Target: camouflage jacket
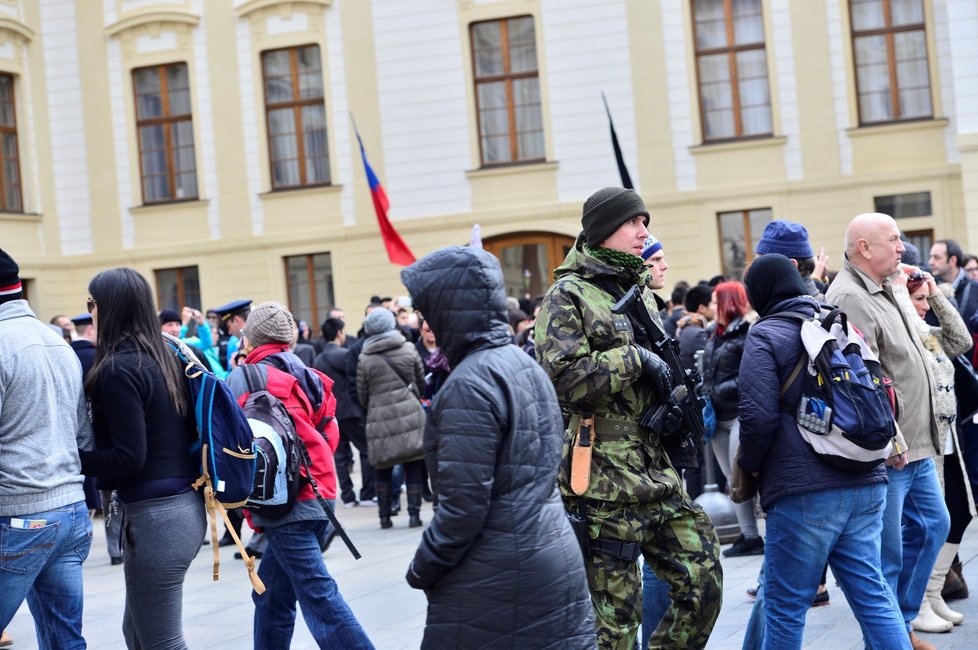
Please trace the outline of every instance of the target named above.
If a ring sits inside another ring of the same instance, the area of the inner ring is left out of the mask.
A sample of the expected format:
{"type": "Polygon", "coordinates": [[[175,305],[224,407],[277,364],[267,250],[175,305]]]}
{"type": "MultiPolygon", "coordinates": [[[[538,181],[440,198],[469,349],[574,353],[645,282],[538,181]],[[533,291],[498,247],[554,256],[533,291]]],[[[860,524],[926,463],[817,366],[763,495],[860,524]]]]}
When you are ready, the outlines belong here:
{"type": "MultiPolygon", "coordinates": [[[[632,326],[627,316],[612,314],[611,308],[617,299],[594,283],[615,283],[623,293],[634,284],[646,282],[635,273],[606,265],[584,252],[580,240],[555,273],[555,282],[545,296],[535,323],[535,356],[553,382],[562,408],[567,416],[591,413],[596,417],[637,422],[644,411],[659,398],[645,382],[640,381],[641,363],[632,326]]],[[[586,498],[629,503],[656,501],[679,487],[679,479],[659,445],[646,431],[604,441],[598,434],[592,453],[592,478],[586,498]]],[[[558,479],[562,494],[570,495],[568,452],[577,431],[567,430],[564,436],[565,452],[558,479]]],[[[658,310],[654,295],[646,288],[642,296],[653,316],[658,310]]]]}

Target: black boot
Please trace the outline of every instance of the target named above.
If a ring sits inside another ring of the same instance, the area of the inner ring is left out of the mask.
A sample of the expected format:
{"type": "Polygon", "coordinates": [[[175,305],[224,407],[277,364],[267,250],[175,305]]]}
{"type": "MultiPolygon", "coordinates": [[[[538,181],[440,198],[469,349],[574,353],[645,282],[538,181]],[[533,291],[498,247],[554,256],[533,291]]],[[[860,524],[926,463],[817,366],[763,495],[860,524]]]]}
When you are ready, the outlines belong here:
{"type": "Polygon", "coordinates": [[[407,508],[409,515],[409,527],[422,527],[422,522],[420,516],[420,512],[422,500],[422,489],[421,485],[407,485],[407,508]]]}
{"type": "Polygon", "coordinates": [[[381,529],[387,529],[392,527],[392,523],[390,518],[391,498],[391,487],[390,483],[383,483],[378,481],[375,485],[380,523],[381,529]]]}

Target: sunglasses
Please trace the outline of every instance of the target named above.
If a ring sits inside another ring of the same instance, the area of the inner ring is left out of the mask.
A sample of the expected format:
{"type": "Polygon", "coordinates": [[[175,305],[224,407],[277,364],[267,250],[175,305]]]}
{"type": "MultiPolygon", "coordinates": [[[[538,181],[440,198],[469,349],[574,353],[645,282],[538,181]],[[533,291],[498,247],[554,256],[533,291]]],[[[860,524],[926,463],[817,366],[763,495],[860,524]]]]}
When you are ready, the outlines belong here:
{"type": "Polygon", "coordinates": [[[97,304],[95,300],[91,298],[90,298],[86,300],[86,304],[88,313],[92,313],[95,308],[97,304]]]}

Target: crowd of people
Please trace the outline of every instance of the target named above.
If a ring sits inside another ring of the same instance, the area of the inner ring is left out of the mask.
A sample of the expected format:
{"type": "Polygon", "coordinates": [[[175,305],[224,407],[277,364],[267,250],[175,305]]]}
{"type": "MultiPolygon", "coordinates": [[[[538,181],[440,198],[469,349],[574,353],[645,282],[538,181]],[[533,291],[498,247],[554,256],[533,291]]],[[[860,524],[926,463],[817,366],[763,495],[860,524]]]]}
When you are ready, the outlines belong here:
{"type": "Polygon", "coordinates": [[[358,335],[348,335],[344,310],[332,307],[316,335],[281,303],[237,300],[209,311],[156,309],[148,281],[132,268],[105,269],[88,283],[87,313],[42,324],[23,298],[16,261],[0,250],[0,523],[4,530],[0,626],[5,626],[26,598],[42,648],[84,648],[82,566],[92,545],[91,511],[102,510],[111,564],[122,564],[126,591],[121,632],[129,648],[186,648],[181,615],[185,575],[206,537],[205,497],[193,487],[201,469],[188,451],[198,436],[192,398],[179,361],[160,333],[182,339],[205,367],[224,380],[242,406],[256,389],[255,378],[287,411],[310,462],[294,505],[282,516],[237,511],[220,545],[231,545],[245,519],[255,531],[241,559],[256,558],[266,591],[254,591],[254,648],[288,647],[298,606],[321,648],[373,648],[322,557],[336,533],[333,508],[376,507],[380,529],[392,528],[406,492],[407,526],[422,531],[405,579],[429,599],[423,647],[705,648],[723,603],[722,557],[764,555],[744,648],[800,648],[807,608],[828,602],[828,568],[850,603],[869,648],[932,648],[914,632],[947,632],[964,620],[945,600],[966,591],[956,553],[975,508],[971,477],[978,476],[978,378],[973,369],[978,321],[978,261],[949,238],[935,242],[925,263],[888,215],[862,213],[845,231],[845,256],[835,274],[800,223],[770,221],[743,276],[677,284],[666,302],[667,244],[649,234],[649,210],[634,190],[604,187],[584,202],[581,233],[542,297],[507,298],[498,260],[478,247],[451,247],[434,252],[401,272],[408,297],[370,299],[358,335]],[[807,354],[798,322],[824,314],[830,304],[842,310],[884,376],[894,436],[881,460],[855,470],[828,463],[798,432],[807,354]],[[697,501],[706,462],[716,462],[721,486],[756,482],[756,496],[735,505],[739,536],[723,553],[714,526],[697,501]],[[434,507],[430,522],[420,518],[425,499],[434,507]]]}

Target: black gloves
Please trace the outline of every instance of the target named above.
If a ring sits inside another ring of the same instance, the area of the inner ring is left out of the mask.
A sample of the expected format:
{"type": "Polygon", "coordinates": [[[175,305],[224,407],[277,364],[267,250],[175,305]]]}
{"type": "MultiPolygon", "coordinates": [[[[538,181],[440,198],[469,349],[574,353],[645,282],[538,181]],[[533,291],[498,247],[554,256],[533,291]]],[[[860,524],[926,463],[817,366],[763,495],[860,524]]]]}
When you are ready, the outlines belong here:
{"type": "Polygon", "coordinates": [[[653,388],[657,398],[661,400],[665,400],[669,397],[672,387],[672,380],[669,368],[665,361],[655,354],[642,346],[636,345],[635,347],[638,352],[642,366],[642,378],[652,383],[653,388]]]}
{"type": "Polygon", "coordinates": [[[679,431],[683,424],[683,411],[678,405],[671,405],[664,415],[661,420],[661,425],[659,433],[662,436],[667,437],[679,431]]]}

